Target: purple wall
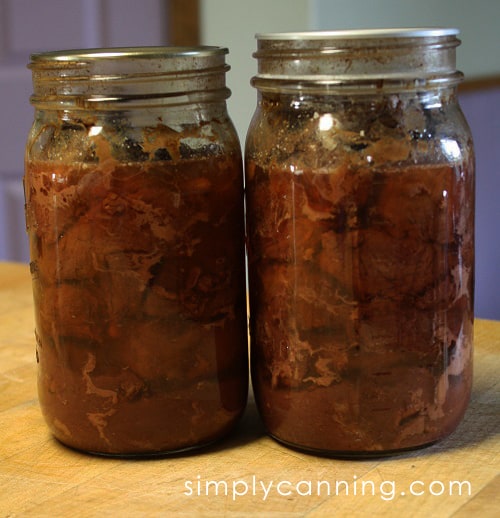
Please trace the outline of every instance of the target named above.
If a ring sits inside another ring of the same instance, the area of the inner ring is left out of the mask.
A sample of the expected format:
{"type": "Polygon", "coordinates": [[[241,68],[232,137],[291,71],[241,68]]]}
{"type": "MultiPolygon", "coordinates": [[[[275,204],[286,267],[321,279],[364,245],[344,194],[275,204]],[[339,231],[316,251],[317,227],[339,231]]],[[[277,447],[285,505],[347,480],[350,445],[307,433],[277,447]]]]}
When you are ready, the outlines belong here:
{"type": "Polygon", "coordinates": [[[471,128],[475,144],[476,158],[476,290],[475,309],[477,317],[495,319],[500,320],[500,87],[489,89],[460,93],[460,103],[471,128]]]}

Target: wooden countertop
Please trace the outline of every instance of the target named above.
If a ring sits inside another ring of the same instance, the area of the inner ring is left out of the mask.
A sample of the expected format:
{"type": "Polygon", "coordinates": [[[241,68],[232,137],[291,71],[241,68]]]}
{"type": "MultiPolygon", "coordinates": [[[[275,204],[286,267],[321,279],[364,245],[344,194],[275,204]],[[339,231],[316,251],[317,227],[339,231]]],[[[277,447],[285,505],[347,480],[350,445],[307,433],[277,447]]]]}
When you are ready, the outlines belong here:
{"type": "Polygon", "coordinates": [[[67,449],[52,439],[40,413],[36,392],[36,370],[33,314],[30,277],[27,265],[0,263],[0,516],[76,516],[80,517],[111,516],[343,516],[466,517],[470,516],[495,517],[500,514],[500,407],[499,388],[500,356],[500,322],[477,320],[475,330],[475,379],[472,400],[464,421],[452,436],[438,444],[423,450],[387,459],[352,461],[328,459],[300,453],[287,449],[264,435],[254,404],[250,401],[246,414],[236,430],[228,439],[211,448],[191,454],[152,460],[127,460],[93,457],[67,449]]]}

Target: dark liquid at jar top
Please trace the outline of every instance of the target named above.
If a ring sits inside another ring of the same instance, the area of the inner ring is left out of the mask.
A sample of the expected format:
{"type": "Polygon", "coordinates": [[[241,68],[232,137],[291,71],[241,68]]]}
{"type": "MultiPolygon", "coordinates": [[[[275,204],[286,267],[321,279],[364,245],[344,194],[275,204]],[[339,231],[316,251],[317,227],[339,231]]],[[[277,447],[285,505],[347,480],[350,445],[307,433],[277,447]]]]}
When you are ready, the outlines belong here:
{"type": "Polygon", "coordinates": [[[106,160],[70,165],[52,161],[31,161],[26,168],[27,220],[32,246],[32,268],[37,319],[37,354],[39,361],[39,394],[43,412],[55,436],[68,445],[84,450],[105,453],[150,453],[178,450],[212,441],[226,432],[240,415],[246,402],[247,352],[241,165],[240,154],[196,153],[181,144],[179,156],[170,156],[165,149],[158,151],[152,160],[126,161],[106,160]]]}

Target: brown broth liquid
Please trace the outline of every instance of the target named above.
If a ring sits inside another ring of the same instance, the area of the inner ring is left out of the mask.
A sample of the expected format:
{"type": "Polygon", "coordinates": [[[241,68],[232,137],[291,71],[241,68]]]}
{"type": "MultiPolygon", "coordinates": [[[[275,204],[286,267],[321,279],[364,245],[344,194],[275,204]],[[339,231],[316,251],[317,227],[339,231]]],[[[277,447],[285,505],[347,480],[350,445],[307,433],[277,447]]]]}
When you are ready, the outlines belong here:
{"type": "Polygon", "coordinates": [[[211,442],[226,433],[240,416],[247,401],[247,341],[241,167],[239,156],[215,156],[174,161],[88,164],[73,167],[54,162],[30,162],[26,174],[27,225],[31,243],[36,322],[39,395],[43,413],[54,435],[64,443],[86,451],[127,454],[175,451],[211,442]]]}
{"type": "Polygon", "coordinates": [[[422,165],[381,169],[341,166],[332,171],[261,166],[250,161],[247,167],[247,196],[251,220],[248,226],[252,360],[252,379],[258,405],[269,433],[290,446],[348,455],[399,450],[432,443],[452,432],[464,414],[470,394],[472,373],[473,279],[473,209],[466,202],[473,188],[466,170],[445,165],[422,165]]]}

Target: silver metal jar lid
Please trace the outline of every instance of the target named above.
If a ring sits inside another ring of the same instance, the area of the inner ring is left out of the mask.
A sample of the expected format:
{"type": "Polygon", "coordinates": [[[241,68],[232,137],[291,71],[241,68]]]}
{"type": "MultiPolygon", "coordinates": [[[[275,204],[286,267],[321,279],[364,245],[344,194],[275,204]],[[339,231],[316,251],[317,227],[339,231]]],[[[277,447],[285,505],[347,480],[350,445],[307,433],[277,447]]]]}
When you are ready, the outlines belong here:
{"type": "Polygon", "coordinates": [[[349,39],[412,38],[450,36],[456,36],[460,33],[457,28],[431,27],[429,28],[391,28],[369,29],[336,30],[326,31],[285,32],[277,33],[258,33],[254,36],[260,40],[306,40],[311,39],[322,40],[349,39]]]}
{"type": "Polygon", "coordinates": [[[131,67],[127,63],[139,64],[142,68],[149,66],[153,71],[166,70],[179,70],[191,68],[199,69],[205,67],[207,62],[223,58],[228,52],[228,48],[211,46],[185,47],[152,46],[150,47],[123,47],[109,48],[75,49],[36,53],[31,55],[29,68],[34,68],[45,65],[63,66],[71,63],[89,67],[98,68],[99,64],[109,67],[111,62],[119,64],[124,73],[131,67]]]}
{"type": "Polygon", "coordinates": [[[256,35],[258,48],[254,55],[258,60],[258,73],[252,80],[252,84],[262,90],[268,89],[286,91],[313,89],[351,88],[355,89],[360,85],[364,91],[371,82],[374,88],[380,88],[380,81],[395,88],[412,88],[412,85],[453,84],[461,80],[462,74],[456,70],[456,47],[460,44],[458,28],[390,28],[329,31],[262,33],[256,35]]]}
{"type": "Polygon", "coordinates": [[[51,102],[58,97],[60,103],[70,103],[80,106],[92,104],[106,110],[107,104],[121,102],[129,104],[148,98],[148,104],[154,98],[161,104],[171,97],[178,97],[171,102],[181,102],[180,97],[189,98],[197,97],[201,99],[212,92],[218,92],[218,97],[228,98],[231,92],[225,87],[225,74],[230,68],[225,61],[225,57],[228,52],[228,48],[211,46],[183,47],[160,47],[126,47],[65,50],[33,54],[28,67],[33,73],[34,94],[31,99],[34,104],[51,102]]]}

